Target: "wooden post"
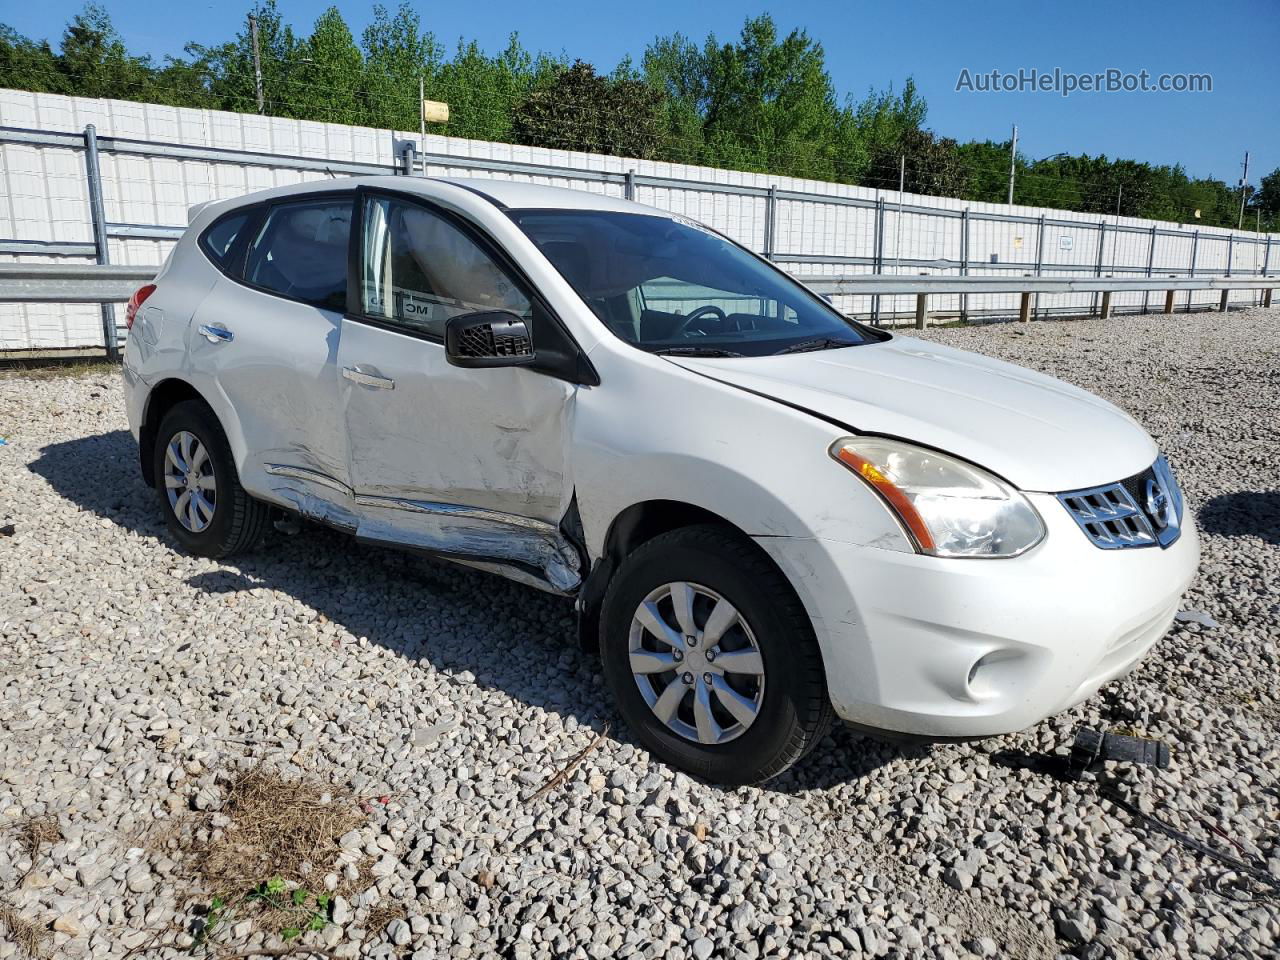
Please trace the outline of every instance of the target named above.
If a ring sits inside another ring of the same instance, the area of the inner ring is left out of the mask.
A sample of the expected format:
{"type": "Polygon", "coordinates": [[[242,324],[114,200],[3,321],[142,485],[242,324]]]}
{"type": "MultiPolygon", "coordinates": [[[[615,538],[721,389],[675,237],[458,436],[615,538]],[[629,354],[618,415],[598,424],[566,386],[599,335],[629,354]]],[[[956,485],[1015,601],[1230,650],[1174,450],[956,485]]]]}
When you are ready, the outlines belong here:
{"type": "Polygon", "coordinates": [[[1030,318],[1030,310],[1032,293],[1028,292],[1023,292],[1020,299],[1019,322],[1029,322],[1030,318]]]}
{"type": "Polygon", "coordinates": [[[915,328],[922,330],[928,326],[928,295],[924,292],[917,294],[915,321],[915,328]]]}
{"type": "Polygon", "coordinates": [[[1272,298],[1272,288],[1268,288],[1264,291],[1263,300],[1263,306],[1267,308],[1271,308],[1272,298]]]}
{"type": "Polygon", "coordinates": [[[1175,290],[1167,290],[1163,313],[1172,314],[1174,311],[1175,290]]]}
{"type": "Polygon", "coordinates": [[[1110,317],[1111,313],[1111,300],[1112,292],[1108,290],[1103,292],[1100,310],[1100,314],[1101,318],[1106,319],[1110,317]]]}
{"type": "Polygon", "coordinates": [[[1221,294],[1219,312],[1228,312],[1229,289],[1224,289],[1221,294]]]}

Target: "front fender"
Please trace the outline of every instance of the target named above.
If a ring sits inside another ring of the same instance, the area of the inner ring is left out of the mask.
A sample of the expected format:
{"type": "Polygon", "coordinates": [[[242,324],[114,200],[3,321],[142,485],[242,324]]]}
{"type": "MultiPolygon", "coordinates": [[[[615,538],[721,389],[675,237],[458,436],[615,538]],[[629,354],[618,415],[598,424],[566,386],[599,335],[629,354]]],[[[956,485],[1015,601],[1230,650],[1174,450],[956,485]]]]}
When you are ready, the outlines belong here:
{"type": "Polygon", "coordinates": [[[750,536],[819,538],[910,551],[911,547],[899,525],[876,495],[827,453],[831,443],[848,431],[807,413],[686,370],[662,359],[619,344],[630,356],[593,351],[603,385],[580,392],[574,431],[574,479],[588,550],[593,558],[600,557],[611,522],[630,506],[655,499],[690,504],[721,516],[750,536]]]}

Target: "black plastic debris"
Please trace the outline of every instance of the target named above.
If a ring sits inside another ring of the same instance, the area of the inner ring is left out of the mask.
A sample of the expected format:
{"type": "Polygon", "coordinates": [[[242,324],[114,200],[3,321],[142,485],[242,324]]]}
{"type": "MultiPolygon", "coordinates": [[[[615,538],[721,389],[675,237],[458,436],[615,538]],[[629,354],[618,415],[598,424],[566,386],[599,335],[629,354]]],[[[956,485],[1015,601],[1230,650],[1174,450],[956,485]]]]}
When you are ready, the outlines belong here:
{"type": "Polygon", "coordinates": [[[1164,769],[1170,764],[1170,752],[1167,744],[1162,741],[1081,727],[1077,731],[1070,757],[1069,767],[1076,774],[1099,769],[1105,761],[1128,762],[1164,769]]]}

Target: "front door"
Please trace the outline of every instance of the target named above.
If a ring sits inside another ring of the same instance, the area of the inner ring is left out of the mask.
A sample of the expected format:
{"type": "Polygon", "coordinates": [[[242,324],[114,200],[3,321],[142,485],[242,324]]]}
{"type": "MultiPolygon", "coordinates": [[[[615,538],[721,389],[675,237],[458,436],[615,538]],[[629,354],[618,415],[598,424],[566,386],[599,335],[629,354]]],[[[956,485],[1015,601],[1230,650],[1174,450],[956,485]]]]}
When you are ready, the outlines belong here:
{"type": "Polygon", "coordinates": [[[452,215],[408,199],[369,192],[363,199],[355,278],[357,310],[343,320],[338,352],[339,388],[345,413],[350,478],[362,539],[409,545],[483,565],[501,565],[553,589],[568,589],[577,584],[577,557],[558,530],[573,491],[567,460],[568,427],[576,386],[553,377],[521,368],[465,369],[448,364],[442,340],[448,317],[481,310],[510,310],[532,325],[545,320],[526,286],[501,265],[484,239],[452,215]]]}

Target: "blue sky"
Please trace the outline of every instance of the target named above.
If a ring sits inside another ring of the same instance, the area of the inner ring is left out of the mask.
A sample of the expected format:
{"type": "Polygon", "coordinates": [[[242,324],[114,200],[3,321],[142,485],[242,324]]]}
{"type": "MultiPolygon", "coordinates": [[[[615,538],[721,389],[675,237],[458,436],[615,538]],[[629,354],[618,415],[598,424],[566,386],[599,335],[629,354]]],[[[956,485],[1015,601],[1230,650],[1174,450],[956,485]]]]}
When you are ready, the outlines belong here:
{"type": "MultiPolygon", "coordinates": [[[[654,0],[638,4],[572,0],[540,5],[523,0],[486,0],[481,4],[415,4],[426,26],[450,47],[458,37],[474,38],[490,51],[501,48],[512,30],[530,47],[587,59],[606,71],[629,53],[637,60],[653,36],[677,31],[700,40],[712,31],[723,40],[736,35],[746,15],[769,10],[784,31],[799,26],[823,44],[838,91],[858,96],[913,75],[929,105],[928,126],[955,139],[1007,139],[1011,123],[1019,124],[1021,150],[1031,158],[1082,151],[1163,163],[1182,163],[1193,176],[1212,175],[1234,183],[1244,151],[1251,151],[1250,181],[1280,166],[1280,4],[1273,0],[1243,0],[1210,4],[1171,0],[1159,3],[1051,3],[1040,0],[959,3],[930,0],[790,0],[786,3],[654,0]],[[1113,68],[1128,72],[1211,74],[1211,93],[1076,93],[1066,98],[1046,92],[1000,93],[956,92],[957,77],[966,68],[974,74],[996,70],[1015,74],[1020,68],[1090,73],[1113,68]]],[[[102,0],[133,51],[178,55],[186,39],[214,42],[231,36],[242,22],[249,0],[170,2],[102,0]]],[[[0,19],[25,34],[57,41],[68,19],[82,7],[82,0],[14,1],[0,15],[0,19]]],[[[304,33],[327,4],[278,0],[285,18],[304,33]]],[[[357,36],[369,17],[372,0],[336,3],[357,36]]]]}

